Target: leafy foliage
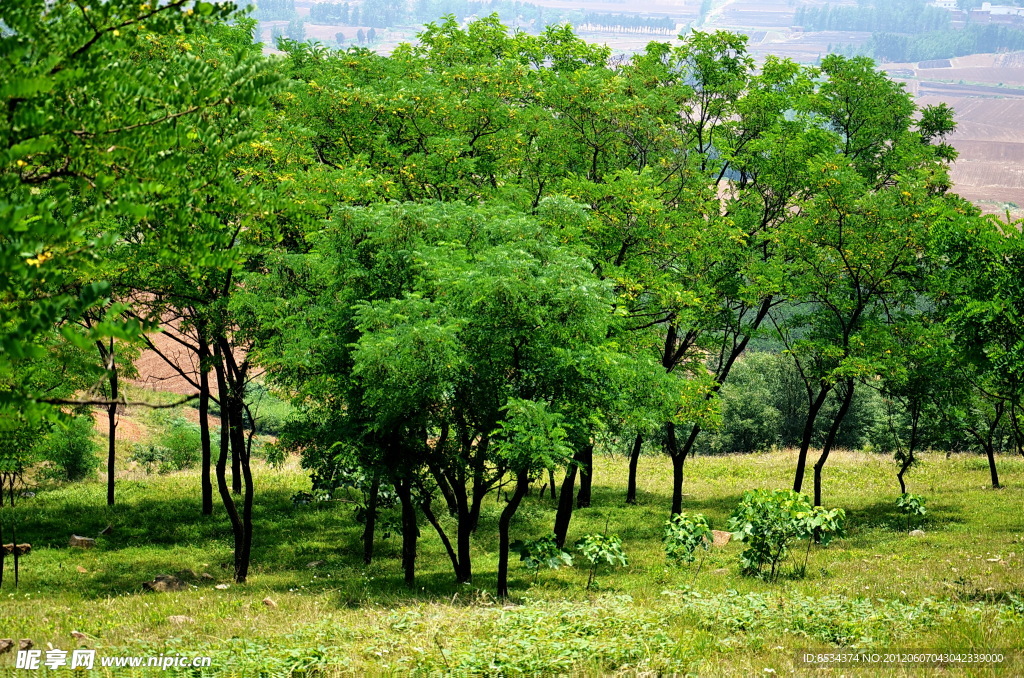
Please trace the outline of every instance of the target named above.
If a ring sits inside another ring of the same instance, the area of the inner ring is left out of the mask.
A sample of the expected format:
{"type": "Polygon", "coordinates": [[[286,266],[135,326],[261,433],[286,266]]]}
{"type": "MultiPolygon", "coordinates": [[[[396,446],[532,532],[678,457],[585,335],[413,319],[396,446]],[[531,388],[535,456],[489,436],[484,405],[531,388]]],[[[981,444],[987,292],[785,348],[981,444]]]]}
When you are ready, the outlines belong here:
{"type": "Polygon", "coordinates": [[[841,509],[828,510],[813,506],[805,495],[788,490],[752,490],[745,493],[741,502],[730,518],[729,525],[736,539],[745,543],[747,547],[740,556],[743,573],[760,576],[767,565],[770,569],[767,577],[773,581],[777,576],[779,563],[787,558],[793,541],[804,538],[817,538],[825,545],[834,537],[841,536],[845,512],[841,509]]]}
{"type": "Polygon", "coordinates": [[[510,551],[519,555],[525,567],[532,570],[537,570],[544,566],[550,569],[557,569],[564,566],[570,568],[573,564],[573,556],[558,546],[553,535],[549,535],[535,540],[519,540],[511,544],[510,551]]]}
{"type": "Polygon", "coordinates": [[[699,514],[680,513],[672,516],[665,524],[663,542],[666,556],[670,562],[678,564],[685,563],[690,563],[694,561],[698,550],[709,550],[713,539],[711,530],[705,517],[699,514]]]}

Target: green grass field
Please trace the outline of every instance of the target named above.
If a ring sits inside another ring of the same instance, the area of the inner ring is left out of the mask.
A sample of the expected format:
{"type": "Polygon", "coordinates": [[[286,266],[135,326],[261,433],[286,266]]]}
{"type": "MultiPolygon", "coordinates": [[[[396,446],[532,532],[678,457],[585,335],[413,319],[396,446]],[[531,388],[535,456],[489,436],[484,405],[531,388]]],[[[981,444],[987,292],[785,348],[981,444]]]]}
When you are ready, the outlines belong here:
{"type": "MultiPolygon", "coordinates": [[[[998,460],[1005,489],[987,489],[987,465],[981,456],[928,454],[909,477],[910,490],[928,497],[923,537],[911,537],[894,504],[898,489],[891,460],[879,454],[836,453],[826,469],[825,504],[848,510],[848,536],[810,552],[806,578],[787,574],[805,555],[801,543],[776,583],[740,576],[737,542],[711,552],[703,566],[668,567],[659,541],[669,505],[671,466],[666,457],[642,458],[639,505],[624,504],[626,461],[620,457],[597,458],[593,507],[575,513],[568,540],[606,529],[622,538],[630,566],[598,572],[596,590],[584,591],[587,572],[582,567],[532,573],[513,561],[510,604],[495,602],[496,524],[503,501],[488,498],[474,545],[474,582],[454,585],[450,565],[432,528],[423,524],[416,591],[402,585],[399,536],[379,537],[374,564],[364,567],[352,505],[342,502],[293,505],[291,495],[310,486],[294,459],[277,469],[258,465],[253,572],[247,585],[230,584],[230,529],[222,509],[209,519],[199,516],[197,471],[145,476],[135,473],[118,484],[118,506],[108,510],[101,481],[40,488],[35,497],[21,501],[18,540],[32,542],[33,552],[21,560],[21,587],[14,590],[10,557],[2,591],[2,638],[32,638],[36,648],[95,648],[99,655],[180,653],[213,656],[207,675],[555,675],[582,674],[756,676],[801,673],[820,675],[1024,675],[1024,459],[1005,456],[998,460]],[[797,663],[797,651],[834,652],[844,648],[878,652],[897,649],[1017,651],[1018,664],[1001,669],[807,668],[797,663]],[[143,593],[142,582],[185,570],[198,573],[189,590],[171,593],[143,593]],[[114,529],[90,550],[68,548],[70,534],[96,536],[109,523],[114,529]],[[192,618],[184,623],[171,623],[173,614],[192,618]]],[[[721,530],[745,489],[788,487],[796,457],[791,451],[759,455],[696,458],[687,463],[685,510],[704,513],[721,530]]],[[[550,531],[554,505],[534,494],[526,499],[513,525],[513,538],[539,537],[550,531]]],[[[0,667],[14,667],[13,653],[0,657],[0,667]]],[[[109,669],[110,675],[131,675],[126,669],[109,669]]]]}

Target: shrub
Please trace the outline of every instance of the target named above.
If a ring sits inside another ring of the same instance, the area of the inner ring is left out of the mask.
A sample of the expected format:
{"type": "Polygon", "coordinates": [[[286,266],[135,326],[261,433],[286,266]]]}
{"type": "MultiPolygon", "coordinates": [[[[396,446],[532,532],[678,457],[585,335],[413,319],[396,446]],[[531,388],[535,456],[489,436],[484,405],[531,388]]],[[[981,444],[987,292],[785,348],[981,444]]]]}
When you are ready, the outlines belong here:
{"type": "Polygon", "coordinates": [[[54,465],[43,472],[45,476],[59,480],[76,481],[91,476],[101,463],[96,453],[97,449],[93,439],[93,420],[88,414],[75,417],[69,421],[56,424],[38,443],[38,457],[54,465]]]}
{"type": "Polygon", "coordinates": [[[667,559],[674,564],[691,563],[695,560],[697,550],[701,548],[705,553],[710,547],[713,537],[706,518],[702,515],[681,513],[673,515],[665,524],[663,543],[667,559]]]}
{"type": "Polygon", "coordinates": [[[550,569],[557,569],[563,566],[571,567],[573,563],[573,556],[558,546],[554,535],[549,535],[535,540],[518,540],[510,545],[510,550],[519,555],[521,560],[526,567],[538,573],[542,565],[550,569]]]}
{"type": "Polygon", "coordinates": [[[841,509],[826,510],[822,507],[813,507],[805,495],[789,490],[753,490],[745,493],[741,502],[730,518],[729,526],[735,538],[746,543],[747,549],[741,553],[741,563],[744,574],[761,576],[765,566],[770,566],[769,580],[776,579],[779,564],[788,557],[790,547],[794,541],[801,538],[815,539],[826,545],[833,537],[841,535],[845,512],[841,509]]]}
{"type": "Polygon", "coordinates": [[[923,517],[927,512],[925,505],[926,501],[924,497],[919,495],[908,493],[903,493],[897,499],[896,503],[897,509],[907,517],[907,529],[910,530],[911,518],[915,516],[923,517]]]}
{"type": "Polygon", "coordinates": [[[618,537],[599,534],[586,534],[576,542],[575,547],[591,565],[586,588],[590,590],[597,567],[602,562],[612,566],[620,565],[624,566],[628,565],[628,561],[621,547],[621,541],[618,537]]]}
{"type": "Polygon", "coordinates": [[[133,453],[130,459],[144,465],[149,473],[155,469],[160,473],[164,473],[192,468],[197,464],[200,458],[202,445],[199,427],[180,417],[176,417],[167,421],[164,429],[152,443],[135,445],[133,453]]]}

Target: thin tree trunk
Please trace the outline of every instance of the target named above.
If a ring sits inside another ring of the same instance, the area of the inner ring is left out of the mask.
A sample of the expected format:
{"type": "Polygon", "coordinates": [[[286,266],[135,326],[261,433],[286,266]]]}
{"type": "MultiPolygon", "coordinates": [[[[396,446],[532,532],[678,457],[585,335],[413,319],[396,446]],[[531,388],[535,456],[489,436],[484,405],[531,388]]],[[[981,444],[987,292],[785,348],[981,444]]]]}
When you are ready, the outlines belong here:
{"type": "Polygon", "coordinates": [[[106,363],[110,392],[110,402],[107,406],[108,428],[107,483],[107,505],[112,507],[115,503],[115,473],[116,451],[117,403],[119,395],[119,382],[115,356],[115,347],[113,338],[110,338],[108,347],[97,341],[101,356],[106,363]]]}
{"type": "Polygon", "coordinates": [[[442,542],[453,566],[453,571],[457,577],[460,570],[458,557],[447,534],[445,533],[431,507],[431,500],[428,495],[421,504],[421,509],[428,521],[434,528],[442,542]]]}
{"type": "Polygon", "coordinates": [[[801,441],[801,446],[799,454],[793,488],[795,492],[801,492],[805,471],[807,457],[813,436],[814,426],[818,415],[832,387],[827,385],[822,385],[816,398],[810,404],[801,441]]]}
{"type": "Polygon", "coordinates": [[[994,444],[990,441],[985,445],[985,449],[989,465],[991,480],[993,489],[998,489],[1001,487],[998,476],[994,453],[994,444]]]}
{"type": "Polygon", "coordinates": [[[558,502],[558,494],[556,488],[554,471],[552,467],[548,469],[549,484],[551,491],[551,498],[553,502],[558,502]]]}
{"type": "Polygon", "coordinates": [[[855,383],[852,379],[847,379],[844,396],[839,410],[829,429],[821,455],[814,466],[814,506],[821,506],[822,489],[821,476],[822,470],[826,463],[842,422],[849,410],[854,393],[855,383]]]}
{"type": "Polygon", "coordinates": [[[210,386],[208,370],[209,348],[204,337],[200,336],[198,341],[200,350],[199,359],[200,368],[199,411],[199,419],[202,461],[201,477],[202,509],[202,515],[212,515],[213,509],[213,488],[211,476],[212,446],[211,442],[209,418],[210,386]]]}
{"type": "Polygon", "coordinates": [[[401,518],[402,524],[402,562],[405,584],[412,588],[415,584],[415,565],[417,545],[417,541],[419,534],[417,523],[415,506],[412,500],[411,483],[408,479],[395,482],[394,487],[402,508],[401,518]]]}
{"type": "Polygon", "coordinates": [[[236,576],[239,571],[239,560],[244,542],[243,525],[226,479],[226,469],[229,452],[231,446],[230,425],[231,412],[226,403],[228,390],[224,373],[225,369],[221,358],[219,348],[215,348],[215,370],[221,402],[220,448],[215,470],[218,490],[231,524],[234,542],[234,569],[236,576]]]}
{"type": "Polygon", "coordinates": [[[564,545],[572,515],[575,481],[578,469],[577,463],[580,452],[578,450],[567,470],[561,487],[553,530],[556,542],[560,548],[564,545]]]}
{"type": "Polygon", "coordinates": [[[369,491],[364,529],[362,537],[363,545],[363,558],[364,564],[368,565],[372,562],[374,546],[374,539],[380,484],[380,479],[378,474],[374,474],[369,491]]]}
{"type": "Polygon", "coordinates": [[[576,503],[576,508],[585,508],[591,506],[593,473],[593,455],[594,445],[590,443],[584,446],[582,453],[580,475],[580,488],[577,496],[576,503]]]}
{"type": "Polygon", "coordinates": [[[517,473],[515,489],[499,518],[499,557],[497,573],[497,596],[501,599],[508,599],[508,567],[510,542],[509,535],[511,521],[521,502],[526,493],[529,484],[528,473],[524,470],[517,473]]]}
{"type": "Polygon", "coordinates": [[[638,462],[641,454],[643,438],[642,434],[638,433],[635,438],[630,455],[626,502],[629,504],[636,504],[637,482],[637,472],[638,462]]]}
{"type": "Polygon", "coordinates": [[[466,583],[472,581],[471,554],[471,546],[470,539],[473,529],[470,512],[467,506],[468,499],[463,493],[458,498],[459,503],[457,517],[457,533],[456,538],[457,560],[456,583],[466,583]]]}

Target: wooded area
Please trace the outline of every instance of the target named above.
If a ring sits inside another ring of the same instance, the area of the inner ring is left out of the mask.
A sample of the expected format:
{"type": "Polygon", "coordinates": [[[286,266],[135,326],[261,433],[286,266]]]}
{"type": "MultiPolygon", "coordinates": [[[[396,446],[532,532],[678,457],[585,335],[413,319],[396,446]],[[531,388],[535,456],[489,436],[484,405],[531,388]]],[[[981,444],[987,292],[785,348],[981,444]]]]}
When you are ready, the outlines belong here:
{"type": "MultiPolygon", "coordinates": [[[[472,549],[485,497],[507,496],[498,524],[498,597],[507,597],[514,517],[531,487],[559,488],[552,538],[563,549],[574,508],[591,504],[595,453],[616,446],[632,449],[628,493],[636,499],[636,461],[646,444],[672,459],[672,495],[664,517],[683,514],[686,461],[747,403],[731,379],[748,360],[776,360],[801,394],[793,491],[812,490],[813,500],[750,495],[745,512],[780,501],[818,521],[792,534],[828,538],[842,515],[820,509],[829,496],[826,468],[858,393],[877,392],[889,429],[878,443],[894,454],[901,488],[921,449],[982,451],[997,489],[999,451],[1024,454],[1024,256],[1020,225],[989,218],[950,191],[952,112],[944,106],[920,108],[865,57],[828,56],[815,68],[772,57],[756,65],[739,34],[696,32],[623,59],[557,25],[536,36],[509,31],[492,16],[461,26],[453,20],[428,25],[417,42],[385,55],[282,40],[285,57],[265,57],[251,39],[254,23],[223,3],[108,1],[42,3],[13,0],[0,7],[3,83],[0,225],[0,467],[10,505],[34,465],[49,460],[75,478],[80,457],[56,444],[96,405],[109,417],[108,504],[118,502],[113,468],[119,383],[152,332],[165,327],[196,364],[203,483],[195,511],[212,515],[219,500],[231,525],[235,582],[246,582],[260,525],[252,520],[260,492],[252,474],[253,388],[271,388],[300,412],[281,432],[281,445],[312,470],[315,497],[347,487],[365,488],[365,559],[372,559],[377,511],[385,501],[400,506],[404,581],[415,583],[419,525],[438,533],[459,583],[473,579],[472,549]]],[[[590,534],[591,562],[616,559],[615,544],[590,534]]],[[[777,553],[744,569],[775,574],[777,553]]],[[[765,442],[730,443],[732,452],[780,443],[773,432],[765,442]]]]}

